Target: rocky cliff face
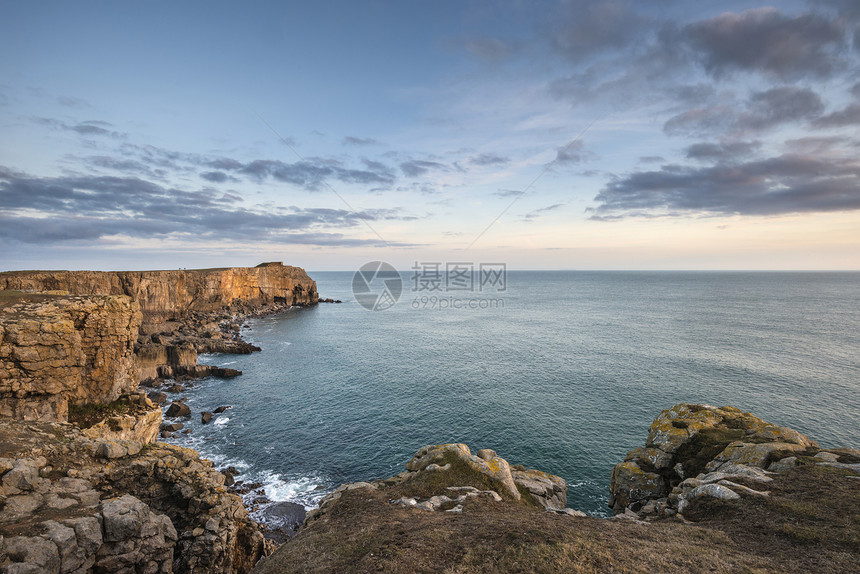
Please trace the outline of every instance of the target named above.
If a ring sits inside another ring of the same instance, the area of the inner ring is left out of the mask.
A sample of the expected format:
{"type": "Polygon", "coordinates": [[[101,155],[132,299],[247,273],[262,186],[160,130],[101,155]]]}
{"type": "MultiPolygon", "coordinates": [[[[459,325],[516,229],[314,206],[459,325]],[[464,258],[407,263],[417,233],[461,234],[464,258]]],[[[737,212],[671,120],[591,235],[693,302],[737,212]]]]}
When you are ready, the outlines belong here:
{"type": "Polygon", "coordinates": [[[278,302],[294,305],[311,305],[319,301],[316,284],[303,269],[276,263],[268,263],[252,268],[233,268],[198,270],[115,272],[77,271],[21,271],[0,273],[0,290],[45,291],[65,291],[74,295],[125,295],[136,301],[142,310],[144,324],[160,323],[173,318],[182,318],[192,311],[209,312],[229,307],[235,303],[254,306],[278,302]]]}
{"type": "Polygon", "coordinates": [[[69,403],[107,403],[135,389],[138,379],[133,352],[141,319],[140,307],[127,296],[32,296],[7,293],[0,302],[0,415],[29,420],[65,421],[69,403]]]}
{"type": "Polygon", "coordinates": [[[163,444],[143,445],[136,441],[91,439],[69,423],[23,423],[0,418],[0,570],[4,573],[43,573],[56,574],[98,572],[241,574],[248,572],[260,557],[272,551],[255,522],[250,521],[239,497],[224,490],[224,476],[193,451],[163,444]]]}
{"type": "Polygon", "coordinates": [[[774,472],[784,472],[802,464],[827,466],[860,472],[860,451],[853,449],[821,450],[817,442],[790,428],[772,424],[734,407],[717,407],[699,404],[679,404],[660,413],[651,425],[646,445],[629,452],[625,461],[616,465],[611,474],[609,503],[615,513],[638,513],[639,517],[672,516],[682,513],[695,501],[703,498],[728,501],[752,497],[767,497],[774,472]]]}

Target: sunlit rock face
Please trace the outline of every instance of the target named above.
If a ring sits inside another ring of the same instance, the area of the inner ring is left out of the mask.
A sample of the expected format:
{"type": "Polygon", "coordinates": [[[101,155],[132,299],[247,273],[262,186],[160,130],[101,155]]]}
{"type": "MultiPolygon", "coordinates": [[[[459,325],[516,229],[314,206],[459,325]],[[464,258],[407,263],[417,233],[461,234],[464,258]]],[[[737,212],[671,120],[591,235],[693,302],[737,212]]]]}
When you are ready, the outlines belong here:
{"type": "Polygon", "coordinates": [[[218,310],[237,303],[252,306],[278,302],[299,306],[316,304],[318,300],[317,285],[303,269],[274,262],[251,268],[231,268],[196,270],[110,272],[82,271],[25,271],[0,273],[0,290],[44,291],[64,291],[74,295],[128,295],[140,305],[144,324],[159,323],[170,319],[184,317],[191,311],[204,312],[218,310]]]}

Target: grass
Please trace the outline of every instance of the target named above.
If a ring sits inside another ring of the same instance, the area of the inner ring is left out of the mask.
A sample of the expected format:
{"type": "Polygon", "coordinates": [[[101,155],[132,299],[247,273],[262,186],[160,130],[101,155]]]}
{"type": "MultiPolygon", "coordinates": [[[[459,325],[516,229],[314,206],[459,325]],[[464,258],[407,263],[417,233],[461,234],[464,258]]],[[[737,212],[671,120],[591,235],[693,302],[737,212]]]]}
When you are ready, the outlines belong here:
{"type": "Polygon", "coordinates": [[[69,405],[68,421],[83,429],[89,428],[101,422],[106,420],[109,428],[114,431],[122,430],[118,422],[114,417],[125,415],[143,413],[147,411],[146,407],[132,403],[126,399],[122,398],[111,403],[95,403],[76,405],[69,405]]]}
{"type": "Polygon", "coordinates": [[[555,515],[507,498],[501,504],[484,497],[467,500],[462,513],[428,512],[389,503],[400,496],[427,496],[443,493],[446,486],[459,486],[468,481],[477,488],[489,487],[467,468],[457,467],[453,463],[447,482],[444,472],[422,473],[408,481],[375,490],[347,490],[330,511],[308,525],[255,570],[255,574],[302,572],[384,572],[399,573],[428,572],[452,574],[495,572],[528,573],[664,572],[837,573],[856,571],[860,558],[860,481],[845,478],[848,471],[818,466],[803,466],[777,477],[765,487],[772,492],[767,498],[747,497],[731,502],[709,501],[694,504],[686,515],[694,524],[668,519],[647,524],[555,515]]]}

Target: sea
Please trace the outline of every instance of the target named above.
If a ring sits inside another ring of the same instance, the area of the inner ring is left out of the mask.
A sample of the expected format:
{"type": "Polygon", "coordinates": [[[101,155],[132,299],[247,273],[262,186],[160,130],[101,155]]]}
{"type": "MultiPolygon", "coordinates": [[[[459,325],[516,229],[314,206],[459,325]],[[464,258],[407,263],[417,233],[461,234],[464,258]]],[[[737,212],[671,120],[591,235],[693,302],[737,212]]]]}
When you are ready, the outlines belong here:
{"type": "Polygon", "coordinates": [[[246,321],[241,336],[263,349],[251,355],[201,355],[198,362],[239,369],[244,375],[233,379],[206,378],[185,391],[194,415],[186,424],[193,431],[170,440],[199,451],[221,468],[234,465],[245,482],[259,482],[269,500],[297,502],[309,509],[342,483],[388,477],[401,471],[417,449],[427,444],[465,443],[473,450],[491,448],[508,461],[561,476],[568,482],[568,506],[596,516],[608,516],[609,473],[627,452],[644,444],[651,421],[664,409],[683,402],[731,405],[812,436],[825,447],[860,446],[860,272],[651,272],[529,271],[469,269],[472,277],[425,269],[375,275],[371,272],[311,272],[321,296],[342,300],[246,321]],[[199,412],[230,405],[207,425],[200,423],[199,412]]]}

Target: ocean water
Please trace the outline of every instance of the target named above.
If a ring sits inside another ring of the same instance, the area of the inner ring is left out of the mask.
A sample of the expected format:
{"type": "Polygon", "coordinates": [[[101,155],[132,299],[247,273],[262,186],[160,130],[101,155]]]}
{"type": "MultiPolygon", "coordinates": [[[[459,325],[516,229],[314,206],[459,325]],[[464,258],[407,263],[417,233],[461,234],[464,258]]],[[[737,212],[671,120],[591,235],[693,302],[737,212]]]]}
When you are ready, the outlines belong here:
{"type": "Polygon", "coordinates": [[[398,304],[383,311],[367,311],[352,295],[353,273],[311,272],[323,297],[341,298],[343,304],[323,304],[249,322],[242,335],[264,350],[249,356],[202,355],[199,362],[241,369],[241,378],[201,380],[188,392],[193,432],[174,441],[196,449],[220,466],[235,465],[245,479],[263,482],[269,498],[299,502],[310,507],[340,483],[386,477],[398,472],[417,449],[428,444],[464,442],[474,450],[491,447],[510,462],[560,475],[568,481],[568,506],[606,517],[610,470],[630,450],[644,444],[649,423],[662,410],[682,401],[732,405],[813,436],[824,446],[860,446],[860,273],[642,272],[508,272],[505,292],[443,293],[479,303],[432,307],[426,292],[413,292],[409,272],[403,273],[404,287],[398,304]],[[199,411],[233,405],[208,425],[200,425],[199,411]]]}

